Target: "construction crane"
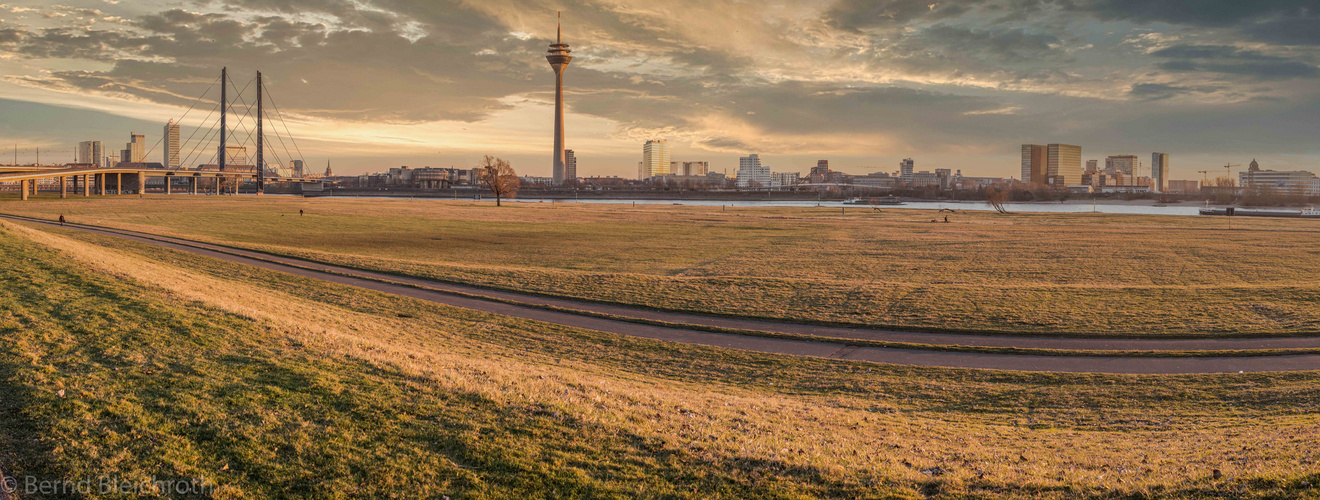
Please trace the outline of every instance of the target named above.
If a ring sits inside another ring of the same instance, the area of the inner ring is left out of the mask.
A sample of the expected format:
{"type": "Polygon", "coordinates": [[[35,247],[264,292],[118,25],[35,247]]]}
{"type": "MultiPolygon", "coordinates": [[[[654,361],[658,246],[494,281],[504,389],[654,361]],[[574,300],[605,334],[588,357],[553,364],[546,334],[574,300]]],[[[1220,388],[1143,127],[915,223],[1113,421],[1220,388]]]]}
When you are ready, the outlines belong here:
{"type": "Polygon", "coordinates": [[[1224,167],[1226,170],[1226,177],[1231,183],[1232,181],[1231,170],[1236,167],[1240,167],[1240,164],[1235,164],[1227,163],[1224,167]]]}
{"type": "Polygon", "coordinates": [[[1203,175],[1203,180],[1202,184],[1203,186],[1207,184],[1208,182],[1208,173],[1211,171],[1203,170],[1201,171],[1197,171],[1198,173],[1202,173],[1203,175]]]}

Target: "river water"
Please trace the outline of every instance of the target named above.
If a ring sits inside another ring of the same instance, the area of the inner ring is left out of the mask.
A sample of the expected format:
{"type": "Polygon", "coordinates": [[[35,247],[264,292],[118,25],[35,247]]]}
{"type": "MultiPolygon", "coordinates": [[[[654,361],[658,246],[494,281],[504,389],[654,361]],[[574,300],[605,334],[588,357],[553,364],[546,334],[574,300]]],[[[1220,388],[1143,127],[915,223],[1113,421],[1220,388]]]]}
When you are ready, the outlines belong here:
{"type": "MultiPolygon", "coordinates": [[[[1147,204],[1101,203],[1094,204],[1074,201],[1065,203],[1009,203],[1004,206],[1009,212],[1052,213],[1099,213],[1122,214],[1164,215],[1199,215],[1200,205],[1153,206],[1153,201],[1147,204]]],[[[867,205],[847,205],[840,201],[793,200],[777,201],[675,200],[586,199],[576,200],[558,200],[557,203],[587,203],[612,204],[716,206],[743,207],[843,207],[866,209],[867,205]]],[[[994,210],[983,201],[950,201],[934,202],[919,201],[896,205],[878,206],[882,209],[922,209],[931,210],[950,209],[960,211],[989,211],[994,210]]],[[[534,198],[521,198],[513,201],[526,203],[551,202],[534,198]]]]}

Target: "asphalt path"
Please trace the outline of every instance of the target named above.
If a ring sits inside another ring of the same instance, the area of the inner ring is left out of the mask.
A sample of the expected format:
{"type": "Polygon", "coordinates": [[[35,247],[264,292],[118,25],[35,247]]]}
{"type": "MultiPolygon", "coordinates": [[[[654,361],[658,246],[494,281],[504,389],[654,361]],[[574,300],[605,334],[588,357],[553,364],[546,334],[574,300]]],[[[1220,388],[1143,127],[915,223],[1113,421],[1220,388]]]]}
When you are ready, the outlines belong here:
{"type": "MultiPolygon", "coordinates": [[[[1093,338],[969,334],[905,331],[813,325],[665,311],[505,291],[372,272],[195,241],[103,227],[69,224],[66,228],[115,237],[290,274],[484,312],[585,329],[660,340],[769,353],[936,367],[1033,371],[1159,374],[1219,373],[1320,370],[1320,354],[1237,356],[1159,357],[994,353],[883,347],[849,344],[852,339],[941,346],[1006,347],[1029,349],[1175,351],[1288,349],[1292,348],[1320,348],[1320,337],[1232,338],[1211,339],[1093,338]],[[697,328],[719,328],[818,337],[822,340],[774,338],[756,335],[705,331],[697,328]],[[664,324],[645,324],[637,320],[664,324]]],[[[1,218],[45,225],[59,225],[47,220],[0,214],[1,218]]]]}

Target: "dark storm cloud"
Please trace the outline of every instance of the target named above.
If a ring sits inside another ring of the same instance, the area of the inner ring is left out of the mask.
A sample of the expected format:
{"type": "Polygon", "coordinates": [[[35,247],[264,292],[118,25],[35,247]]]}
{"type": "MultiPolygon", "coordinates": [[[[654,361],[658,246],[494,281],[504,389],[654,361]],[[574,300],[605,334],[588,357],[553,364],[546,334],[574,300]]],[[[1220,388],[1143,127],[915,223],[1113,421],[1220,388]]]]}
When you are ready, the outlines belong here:
{"type": "Polygon", "coordinates": [[[1172,46],[1152,52],[1151,55],[1169,60],[1159,64],[1160,68],[1170,71],[1183,72],[1206,72],[1248,76],[1264,80],[1312,77],[1320,73],[1315,65],[1278,56],[1270,56],[1254,50],[1248,50],[1226,45],[1184,45],[1172,46]]]}

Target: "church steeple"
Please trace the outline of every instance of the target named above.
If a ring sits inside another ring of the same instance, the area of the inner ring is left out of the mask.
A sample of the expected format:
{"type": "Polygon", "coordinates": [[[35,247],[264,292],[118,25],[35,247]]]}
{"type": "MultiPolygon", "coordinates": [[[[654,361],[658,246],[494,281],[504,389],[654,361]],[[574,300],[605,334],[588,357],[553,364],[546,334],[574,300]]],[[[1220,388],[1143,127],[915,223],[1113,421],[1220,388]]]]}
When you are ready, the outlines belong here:
{"type": "Polygon", "coordinates": [[[325,177],[330,177],[333,175],[331,169],[330,160],[327,160],[327,166],[325,172],[325,177]]]}

